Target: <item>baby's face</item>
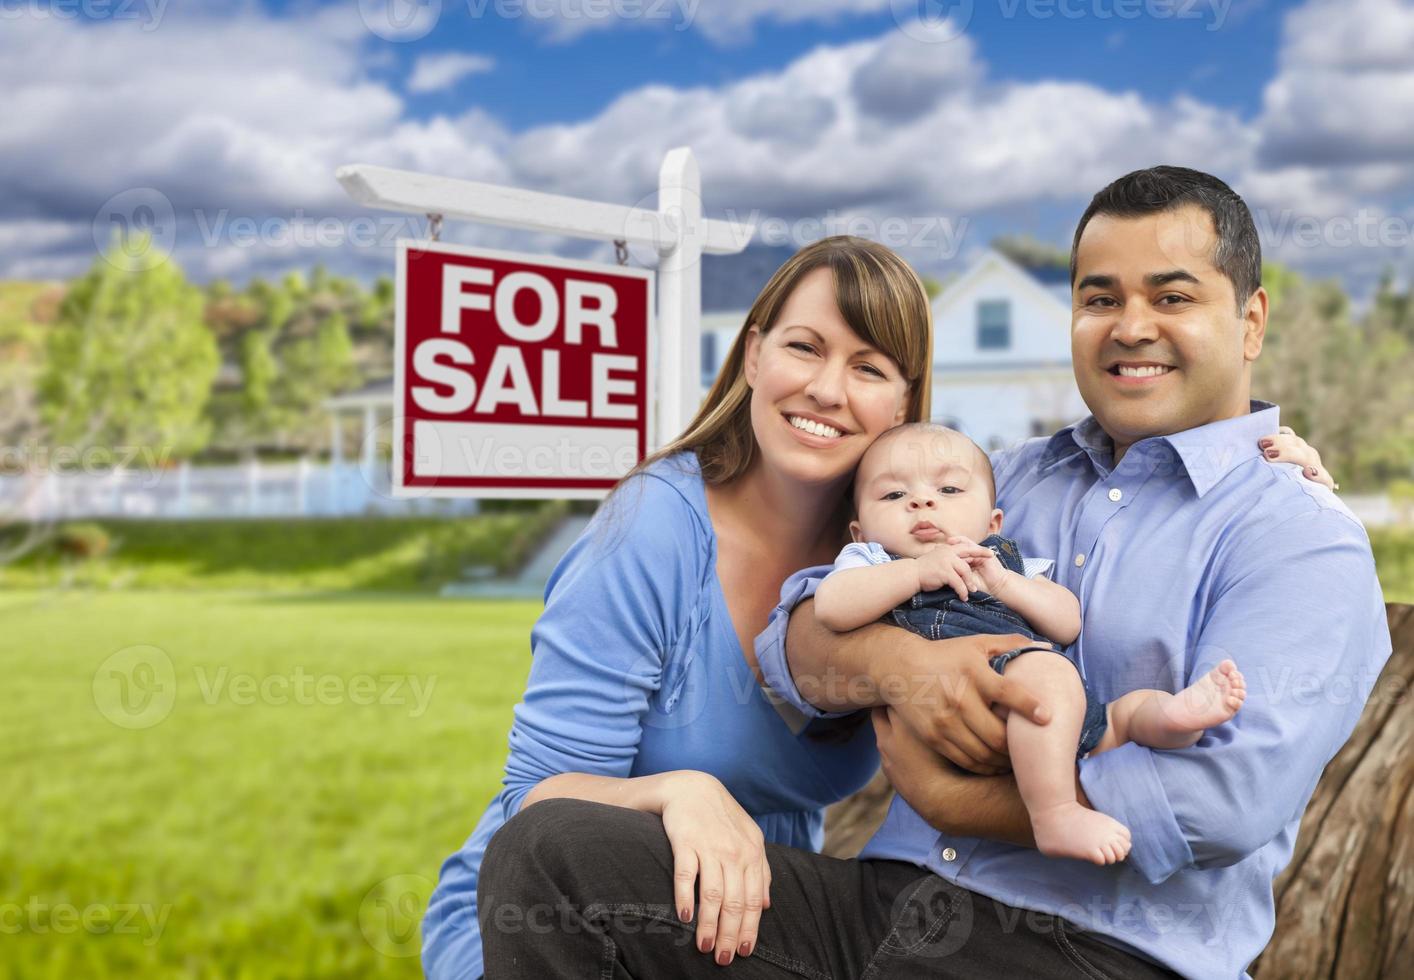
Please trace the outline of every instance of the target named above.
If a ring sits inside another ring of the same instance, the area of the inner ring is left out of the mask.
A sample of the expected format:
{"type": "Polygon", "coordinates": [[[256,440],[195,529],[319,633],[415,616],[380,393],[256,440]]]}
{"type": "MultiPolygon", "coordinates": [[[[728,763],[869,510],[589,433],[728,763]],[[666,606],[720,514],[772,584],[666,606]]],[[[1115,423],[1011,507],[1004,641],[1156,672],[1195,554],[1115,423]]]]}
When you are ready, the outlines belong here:
{"type": "Polygon", "coordinates": [[[1002,513],[993,507],[993,494],[979,447],[957,433],[920,430],[883,438],[867,451],[856,474],[857,519],[850,526],[855,541],[876,541],[888,551],[903,557],[918,557],[956,534],[978,541],[1000,530],[1002,513]]]}

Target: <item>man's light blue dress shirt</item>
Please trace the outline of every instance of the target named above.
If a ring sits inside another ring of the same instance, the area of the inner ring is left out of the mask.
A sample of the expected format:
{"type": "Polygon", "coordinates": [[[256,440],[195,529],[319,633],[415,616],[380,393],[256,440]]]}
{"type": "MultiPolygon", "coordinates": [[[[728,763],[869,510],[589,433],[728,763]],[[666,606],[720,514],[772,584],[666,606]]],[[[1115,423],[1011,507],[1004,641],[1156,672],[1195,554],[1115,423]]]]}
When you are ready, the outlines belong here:
{"type": "MultiPolygon", "coordinates": [[[[1260,952],[1274,931],[1273,880],[1290,859],[1302,812],[1324,767],[1350,734],[1392,648],[1381,594],[1365,530],[1333,493],[1300,477],[1297,466],[1264,462],[1256,442],[1279,427],[1277,408],[1254,401],[1251,414],[1136,443],[1113,467],[1113,445],[1092,417],[993,457],[1004,532],[1027,554],[1056,558],[1055,579],[1080,597],[1083,631],[1070,651],[1099,698],[1107,701],[1136,688],[1182,689],[1224,658],[1233,658],[1247,679],[1248,699],[1233,720],[1209,731],[1189,749],[1162,751],[1129,744],[1080,762],[1081,782],[1094,807],[1124,822],[1132,831],[1133,851],[1123,864],[1102,867],[1003,843],[941,835],[899,798],[860,857],[911,861],[973,891],[1017,907],[1055,914],[1187,976],[1236,978],[1260,952]]],[[[783,588],[783,602],[756,646],[767,684],[806,718],[822,714],[801,698],[788,671],[784,645],[789,609],[813,592],[828,566],[799,572],[783,588]]]]}

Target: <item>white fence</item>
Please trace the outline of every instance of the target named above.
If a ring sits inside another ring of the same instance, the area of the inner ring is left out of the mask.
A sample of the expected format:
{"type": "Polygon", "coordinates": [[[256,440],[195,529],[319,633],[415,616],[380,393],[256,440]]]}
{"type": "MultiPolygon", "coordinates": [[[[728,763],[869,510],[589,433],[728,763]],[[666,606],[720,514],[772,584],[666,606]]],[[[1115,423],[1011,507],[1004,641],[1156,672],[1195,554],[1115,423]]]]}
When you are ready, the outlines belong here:
{"type": "Polygon", "coordinates": [[[464,515],[477,513],[478,500],[462,498],[392,498],[389,487],[390,470],[385,460],[372,467],[355,463],[314,464],[304,460],[287,464],[263,464],[256,461],[244,465],[220,467],[194,467],[184,463],[170,469],[113,470],[96,473],[55,473],[0,477],[0,513],[32,521],[98,517],[164,519],[433,515],[464,515]]]}

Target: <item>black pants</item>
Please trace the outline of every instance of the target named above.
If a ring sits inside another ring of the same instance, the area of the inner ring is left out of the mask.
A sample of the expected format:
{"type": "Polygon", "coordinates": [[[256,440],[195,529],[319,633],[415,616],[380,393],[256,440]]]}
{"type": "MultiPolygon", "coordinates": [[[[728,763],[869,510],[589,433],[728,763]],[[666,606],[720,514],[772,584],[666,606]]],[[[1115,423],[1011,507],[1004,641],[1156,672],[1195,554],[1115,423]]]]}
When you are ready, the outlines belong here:
{"type": "Polygon", "coordinates": [[[536,803],[511,820],[490,842],[480,874],[479,909],[487,980],[507,978],[736,978],[835,980],[898,980],[952,977],[1048,978],[1173,977],[1172,973],[1120,951],[1057,917],[1016,909],[958,887],[916,865],[892,861],[839,860],[788,847],[768,845],[772,906],[762,914],[756,950],[723,968],[693,946],[696,923],[680,923],[673,906],[671,850],[659,817],[623,808],[557,798],[536,803]]]}

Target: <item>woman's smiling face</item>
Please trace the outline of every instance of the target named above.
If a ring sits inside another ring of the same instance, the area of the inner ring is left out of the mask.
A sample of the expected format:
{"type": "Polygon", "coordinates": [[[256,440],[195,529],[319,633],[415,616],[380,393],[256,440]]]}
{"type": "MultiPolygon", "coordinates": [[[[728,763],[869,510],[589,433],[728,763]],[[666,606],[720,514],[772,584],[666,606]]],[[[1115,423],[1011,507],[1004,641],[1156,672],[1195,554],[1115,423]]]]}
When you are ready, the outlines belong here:
{"type": "Polygon", "coordinates": [[[764,333],[754,325],[748,338],[745,365],[746,379],[751,388],[751,414],[753,430],[764,461],[770,468],[803,483],[818,484],[846,480],[875,437],[905,419],[909,387],[894,360],[863,341],[850,327],[839,311],[831,268],[822,266],[804,275],[781,308],[775,324],[764,333]]]}

